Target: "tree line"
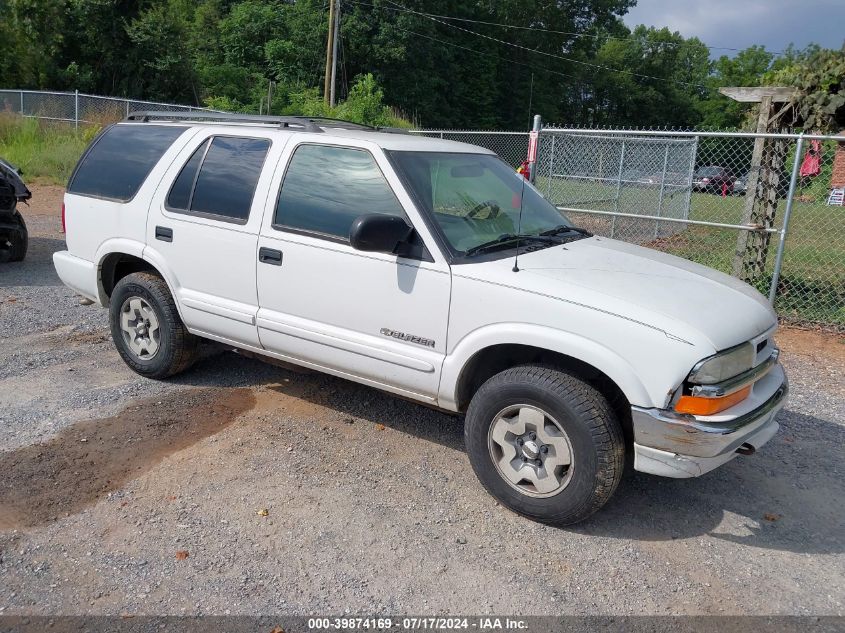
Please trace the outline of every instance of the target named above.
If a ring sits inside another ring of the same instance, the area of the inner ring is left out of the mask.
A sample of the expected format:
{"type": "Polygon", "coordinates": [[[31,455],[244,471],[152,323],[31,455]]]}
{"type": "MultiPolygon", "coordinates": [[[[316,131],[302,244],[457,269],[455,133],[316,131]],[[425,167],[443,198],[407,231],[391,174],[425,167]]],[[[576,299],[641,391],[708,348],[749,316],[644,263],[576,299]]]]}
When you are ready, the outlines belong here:
{"type": "Polygon", "coordinates": [[[716,59],[704,42],[659,28],[639,26],[631,30],[620,19],[636,0],[351,0],[342,0],[338,76],[339,107],[330,111],[321,99],[330,0],[0,0],[0,87],[65,90],[255,112],[266,111],[269,96],[271,112],[334,115],[380,124],[409,122],[428,127],[506,129],[526,129],[532,113],[540,112],[547,121],[588,125],[739,128],[747,123],[748,108],[717,94],[721,85],[759,85],[771,80],[808,83],[806,69],[817,69],[822,56],[830,68],[801,89],[826,91],[829,98],[815,109],[841,111],[837,75],[845,53],[816,47],[775,53],[757,45],[716,59]]]}

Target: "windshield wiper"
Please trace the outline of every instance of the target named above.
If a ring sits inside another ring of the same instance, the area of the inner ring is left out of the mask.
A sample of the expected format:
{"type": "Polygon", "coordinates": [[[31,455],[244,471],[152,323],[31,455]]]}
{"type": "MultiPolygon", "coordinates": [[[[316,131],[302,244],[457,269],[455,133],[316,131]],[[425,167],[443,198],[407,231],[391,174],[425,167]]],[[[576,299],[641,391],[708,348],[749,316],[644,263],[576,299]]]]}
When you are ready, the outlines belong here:
{"type": "Polygon", "coordinates": [[[538,234],[541,236],[554,236],[569,232],[574,232],[582,235],[586,237],[593,237],[592,233],[584,229],[567,225],[559,225],[556,227],[543,231],[538,234]]]}
{"type": "Polygon", "coordinates": [[[497,238],[470,248],[465,251],[465,256],[470,256],[516,241],[527,241],[542,242],[556,244],[561,244],[560,240],[556,239],[550,235],[526,234],[509,234],[504,234],[497,238]]]}

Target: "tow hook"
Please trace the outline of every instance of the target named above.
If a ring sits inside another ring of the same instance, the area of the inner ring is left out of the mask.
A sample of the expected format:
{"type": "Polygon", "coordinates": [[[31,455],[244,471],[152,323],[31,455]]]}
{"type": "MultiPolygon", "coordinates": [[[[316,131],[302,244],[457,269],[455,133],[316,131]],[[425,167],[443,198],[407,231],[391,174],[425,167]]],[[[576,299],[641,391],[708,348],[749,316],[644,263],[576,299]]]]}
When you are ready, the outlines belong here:
{"type": "Polygon", "coordinates": [[[751,455],[756,452],[756,448],[748,443],[743,443],[740,447],[736,449],[736,452],[742,455],[751,455]]]}

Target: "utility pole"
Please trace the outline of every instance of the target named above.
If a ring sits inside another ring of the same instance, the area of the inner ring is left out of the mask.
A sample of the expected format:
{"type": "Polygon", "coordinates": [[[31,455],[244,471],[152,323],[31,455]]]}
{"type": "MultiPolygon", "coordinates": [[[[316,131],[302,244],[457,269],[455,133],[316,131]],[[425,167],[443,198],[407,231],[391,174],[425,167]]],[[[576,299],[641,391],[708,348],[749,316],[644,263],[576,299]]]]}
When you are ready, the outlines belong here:
{"type": "Polygon", "coordinates": [[[336,69],[337,53],[336,48],[338,35],[339,15],[339,4],[334,0],[329,0],[329,20],[326,53],[326,60],[324,86],[324,100],[327,105],[334,106],[334,87],[336,75],[336,69]]]}
{"type": "Polygon", "coordinates": [[[340,0],[336,0],[336,5],[334,13],[334,27],[333,32],[332,55],[331,80],[330,91],[330,99],[329,103],[330,107],[334,107],[336,103],[336,82],[339,42],[340,12],[340,0]]]}

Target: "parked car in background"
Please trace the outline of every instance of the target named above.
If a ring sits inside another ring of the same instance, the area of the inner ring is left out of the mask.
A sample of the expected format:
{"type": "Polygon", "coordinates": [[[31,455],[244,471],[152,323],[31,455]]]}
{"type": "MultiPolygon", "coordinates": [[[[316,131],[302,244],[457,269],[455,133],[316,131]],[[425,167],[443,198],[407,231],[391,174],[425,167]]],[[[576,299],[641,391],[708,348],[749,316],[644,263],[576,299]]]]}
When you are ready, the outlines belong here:
{"type": "MultiPolygon", "coordinates": [[[[606,503],[619,483],[628,456],[636,470],[674,478],[697,477],[741,455],[751,455],[775,435],[788,386],[774,338],[778,320],[767,300],[752,287],[725,274],[668,254],[597,236],[577,227],[490,149],[446,140],[381,131],[340,121],[220,114],[142,113],[104,130],[83,156],[68,185],[64,201],[67,249],[53,254],[58,276],[72,289],[109,310],[112,339],[125,364],[142,376],[163,379],[185,370],[196,360],[200,340],[210,339],[234,349],[319,370],[464,416],[464,443],[469,463],[486,489],[505,506],[534,519],[561,526],[583,520],[606,503]]],[[[366,450],[379,451],[377,437],[366,450]]]]}
{"type": "Polygon", "coordinates": [[[0,263],[22,261],[26,254],[28,246],[28,231],[24,220],[17,206],[19,202],[24,202],[30,199],[32,194],[22,180],[20,170],[2,159],[0,159],[0,263]]]}
{"type": "Polygon", "coordinates": [[[735,179],[733,184],[732,193],[736,195],[745,195],[747,191],[748,181],[750,173],[747,173],[740,176],[735,179]]]}
{"type": "MultiPolygon", "coordinates": [[[[751,177],[751,172],[747,172],[734,180],[732,192],[735,195],[747,195],[748,183],[751,177]]],[[[777,198],[784,198],[788,196],[791,174],[785,170],[780,173],[777,186],[777,198]]]]}
{"type": "Polygon", "coordinates": [[[707,166],[699,167],[695,172],[693,178],[693,191],[721,193],[725,191],[730,194],[733,190],[735,178],[729,169],[719,166],[707,166]]]}

